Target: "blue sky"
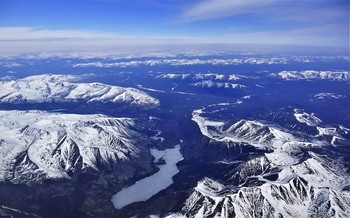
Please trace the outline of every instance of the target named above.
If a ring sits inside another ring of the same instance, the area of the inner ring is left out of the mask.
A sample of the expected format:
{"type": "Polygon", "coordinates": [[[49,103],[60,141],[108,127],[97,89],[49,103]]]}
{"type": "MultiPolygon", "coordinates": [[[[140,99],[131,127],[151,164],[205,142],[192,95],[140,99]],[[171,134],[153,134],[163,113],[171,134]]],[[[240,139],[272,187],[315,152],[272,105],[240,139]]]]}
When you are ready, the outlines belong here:
{"type": "Polygon", "coordinates": [[[255,44],[281,46],[301,46],[324,47],[347,50],[349,46],[349,0],[200,0],[0,0],[0,45],[5,52],[65,49],[82,49],[107,48],[111,46],[118,46],[182,44],[229,44],[250,45],[255,44]]]}

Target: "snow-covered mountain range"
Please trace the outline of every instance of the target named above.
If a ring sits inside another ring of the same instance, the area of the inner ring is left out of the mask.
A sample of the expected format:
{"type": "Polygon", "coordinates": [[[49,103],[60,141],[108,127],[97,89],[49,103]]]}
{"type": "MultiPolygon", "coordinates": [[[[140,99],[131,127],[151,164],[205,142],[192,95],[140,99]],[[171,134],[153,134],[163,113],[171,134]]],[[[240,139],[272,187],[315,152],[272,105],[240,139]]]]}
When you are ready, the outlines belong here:
{"type": "Polygon", "coordinates": [[[235,89],[241,89],[246,88],[246,86],[241,84],[232,83],[232,81],[235,81],[247,78],[249,77],[241,75],[234,74],[230,74],[208,73],[185,73],[180,74],[172,73],[168,73],[166,74],[161,74],[157,76],[156,77],[156,78],[161,79],[182,80],[186,80],[191,82],[189,85],[191,86],[205,88],[212,88],[235,89]]]}
{"type": "MultiPolygon", "coordinates": [[[[192,59],[182,59],[178,58],[164,59],[135,60],[126,61],[110,62],[105,62],[99,61],[82,63],[74,64],[73,67],[98,67],[102,68],[119,67],[126,67],[149,66],[166,65],[175,66],[198,65],[238,65],[247,64],[258,65],[262,64],[275,65],[285,64],[289,61],[287,58],[275,57],[264,57],[258,58],[247,57],[243,58],[219,59],[207,59],[209,60],[195,58],[197,59],[190,58],[192,59]]],[[[298,61],[296,58],[292,61],[298,61]]]]}
{"type": "Polygon", "coordinates": [[[348,106],[349,73],[347,68],[348,56],[334,57],[282,56],[278,57],[258,56],[179,56],[172,55],[158,57],[146,56],[142,58],[125,57],[83,58],[1,60],[0,98],[0,215],[17,215],[9,210],[45,217],[222,217],[316,217],[348,217],[350,213],[350,132],[348,106]],[[40,70],[72,73],[57,75],[47,74],[24,77],[40,70]],[[115,199],[115,209],[110,198],[117,193],[126,193],[115,199]],[[170,171],[162,171],[173,158],[170,171]],[[120,87],[121,84],[135,88],[120,87]]]}
{"type": "Polygon", "coordinates": [[[280,127],[273,125],[265,124],[258,121],[246,120],[243,119],[236,122],[226,129],[224,129],[225,122],[210,121],[206,118],[202,116],[202,112],[201,108],[200,110],[195,110],[192,115],[192,120],[196,122],[200,129],[203,135],[215,141],[224,142],[228,144],[228,147],[231,142],[236,143],[244,143],[252,145],[258,148],[271,148],[282,145],[284,143],[298,140],[294,136],[287,132],[280,127]]]}
{"type": "Polygon", "coordinates": [[[21,79],[9,81],[4,81],[0,82],[0,102],[5,103],[17,103],[28,102],[32,103],[53,102],[69,102],[80,101],[89,103],[92,102],[99,102],[104,103],[108,102],[120,104],[121,103],[139,107],[142,108],[153,108],[159,106],[159,100],[154,98],[139,90],[134,88],[128,88],[113,86],[95,82],[93,83],[80,83],[75,81],[79,78],[71,75],[59,75],[45,74],[43,75],[37,75],[28,77],[21,79]]]}
{"type": "Polygon", "coordinates": [[[231,80],[229,81],[239,80],[243,78],[247,78],[247,76],[235,74],[229,74],[209,73],[177,73],[179,74],[173,73],[168,73],[166,74],[161,74],[156,77],[156,78],[169,79],[182,79],[201,80],[231,80]]]}
{"type": "Polygon", "coordinates": [[[278,78],[279,77],[286,80],[298,80],[317,79],[327,80],[338,81],[349,81],[350,77],[350,75],[348,71],[322,71],[310,70],[306,70],[304,71],[283,71],[279,73],[278,74],[278,78]]]}
{"type": "Polygon", "coordinates": [[[191,84],[196,87],[209,88],[217,88],[234,89],[242,89],[247,87],[245,85],[223,82],[214,82],[210,80],[206,80],[204,81],[198,82],[191,84]]]}
{"type": "Polygon", "coordinates": [[[339,162],[333,162],[323,156],[317,155],[313,153],[309,153],[309,158],[301,163],[288,167],[277,173],[277,180],[268,179],[277,168],[264,156],[253,159],[242,166],[241,170],[232,176],[238,178],[239,182],[239,186],[226,185],[211,179],[205,178],[199,182],[190,196],[186,201],[185,205],[182,210],[185,217],[238,217],[242,218],[247,217],[287,217],[292,218],[301,217],[347,217],[350,211],[350,193],[348,189],[350,183],[350,179],[345,171],[341,166],[339,162]],[[254,180],[259,182],[253,183],[249,180],[254,180]]]}
{"type": "Polygon", "coordinates": [[[345,139],[340,136],[340,132],[344,133],[344,127],[334,128],[323,128],[318,126],[322,121],[313,114],[306,113],[301,110],[296,110],[294,115],[296,120],[318,130],[318,135],[307,137],[302,133],[288,130],[271,123],[247,120],[240,120],[228,127],[226,122],[214,121],[204,117],[205,112],[201,109],[193,111],[192,120],[196,122],[204,136],[215,142],[222,143],[227,146],[239,145],[244,146],[253,146],[268,152],[241,164],[231,175],[225,175],[230,178],[220,181],[204,177],[193,189],[193,193],[187,198],[181,213],[187,217],[297,217],[347,217],[350,212],[350,176],[344,165],[344,160],[340,159],[335,160],[328,156],[305,150],[305,148],[320,148],[334,146],[334,138],[345,139]],[[321,137],[326,135],[333,137],[331,142],[321,137]]]}
{"type": "Polygon", "coordinates": [[[39,111],[0,111],[0,181],[10,181],[13,183],[23,183],[40,182],[44,179],[70,179],[72,175],[87,168],[103,172],[117,173],[117,179],[124,179],[133,176],[136,169],[150,169],[151,157],[148,150],[144,145],[147,144],[147,138],[137,130],[138,128],[133,119],[127,118],[114,118],[101,115],[84,115],[51,113],[39,111]]]}
{"type": "Polygon", "coordinates": [[[97,67],[102,68],[123,67],[156,66],[163,65],[176,66],[182,66],[205,65],[221,66],[232,65],[241,65],[245,64],[254,65],[283,65],[291,63],[309,63],[317,61],[330,62],[328,61],[341,60],[348,59],[348,57],[313,57],[300,56],[292,57],[287,56],[285,57],[248,57],[226,58],[216,58],[206,59],[187,57],[189,58],[171,58],[157,59],[135,60],[109,60],[101,59],[98,61],[93,61],[74,64],[73,67],[97,67]]]}

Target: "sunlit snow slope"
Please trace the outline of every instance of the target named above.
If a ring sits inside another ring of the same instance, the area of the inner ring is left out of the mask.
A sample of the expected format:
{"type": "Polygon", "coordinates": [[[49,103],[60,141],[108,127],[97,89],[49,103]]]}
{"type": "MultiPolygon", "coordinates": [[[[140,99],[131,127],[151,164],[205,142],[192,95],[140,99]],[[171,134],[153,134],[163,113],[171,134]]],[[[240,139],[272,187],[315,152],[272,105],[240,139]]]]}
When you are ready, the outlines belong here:
{"type": "Polygon", "coordinates": [[[132,175],[134,168],[147,166],[143,161],[150,161],[149,152],[143,145],[147,138],[136,130],[138,128],[133,119],[127,118],[113,118],[102,115],[83,115],[51,113],[39,111],[0,111],[0,133],[0,180],[7,180],[15,183],[34,182],[47,178],[70,178],[72,174],[86,168],[114,172],[118,172],[118,177],[126,177],[132,175]],[[119,170],[126,165],[129,170],[119,170]]]}
{"type": "Polygon", "coordinates": [[[46,74],[42,75],[36,75],[17,80],[5,81],[0,82],[0,102],[5,103],[19,103],[28,102],[32,103],[53,102],[72,102],[76,101],[89,102],[98,102],[105,103],[107,102],[127,104],[144,108],[153,108],[159,106],[159,100],[156,99],[137,89],[114,86],[104,84],[95,82],[93,83],[84,83],[74,82],[78,79],[76,76],[68,75],[57,75],[46,74]]]}

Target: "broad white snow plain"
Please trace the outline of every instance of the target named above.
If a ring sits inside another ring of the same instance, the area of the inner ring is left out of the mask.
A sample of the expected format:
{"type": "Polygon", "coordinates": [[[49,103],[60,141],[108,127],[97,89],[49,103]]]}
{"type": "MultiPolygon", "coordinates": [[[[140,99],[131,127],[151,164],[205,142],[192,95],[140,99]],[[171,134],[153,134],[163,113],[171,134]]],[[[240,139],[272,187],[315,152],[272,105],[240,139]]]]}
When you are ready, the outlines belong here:
{"type": "Polygon", "coordinates": [[[120,209],[129,204],[136,202],[146,201],[156,194],[170,186],[173,182],[172,177],[179,172],[176,164],[183,159],[183,157],[180,151],[180,145],[176,145],[174,148],[163,150],[151,149],[151,153],[155,158],[155,163],[158,163],[160,159],[164,160],[166,164],[158,166],[159,170],[158,172],[150,176],[145,178],[138,181],[133,185],[129,187],[124,188],[116,194],[112,196],[111,200],[115,208],[120,209]]]}

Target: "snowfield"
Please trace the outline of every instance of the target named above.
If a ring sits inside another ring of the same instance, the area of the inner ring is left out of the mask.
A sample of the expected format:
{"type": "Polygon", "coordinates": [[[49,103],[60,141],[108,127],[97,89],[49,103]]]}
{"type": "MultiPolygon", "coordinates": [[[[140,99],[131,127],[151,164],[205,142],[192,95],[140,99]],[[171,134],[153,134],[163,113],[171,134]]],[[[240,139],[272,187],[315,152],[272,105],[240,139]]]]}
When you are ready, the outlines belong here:
{"type": "Polygon", "coordinates": [[[0,181],[6,180],[15,183],[22,183],[39,182],[43,179],[48,178],[70,179],[69,173],[75,172],[85,168],[91,168],[97,171],[101,169],[108,170],[116,169],[123,164],[137,164],[140,158],[147,160],[148,150],[142,147],[142,141],[146,140],[145,136],[136,131],[137,127],[133,119],[127,118],[114,118],[101,115],[85,115],[69,114],[51,113],[39,111],[0,111],[0,181]]]}
{"type": "Polygon", "coordinates": [[[79,83],[75,81],[79,78],[75,76],[69,75],[57,75],[46,74],[40,75],[32,76],[17,80],[7,81],[0,81],[0,102],[5,103],[16,103],[29,102],[33,103],[52,102],[68,102],[81,101],[89,103],[92,102],[97,102],[106,103],[108,102],[120,104],[120,103],[127,104],[143,108],[154,108],[160,105],[159,100],[154,98],[139,90],[134,88],[128,88],[113,86],[95,82],[93,83],[79,83]]]}

